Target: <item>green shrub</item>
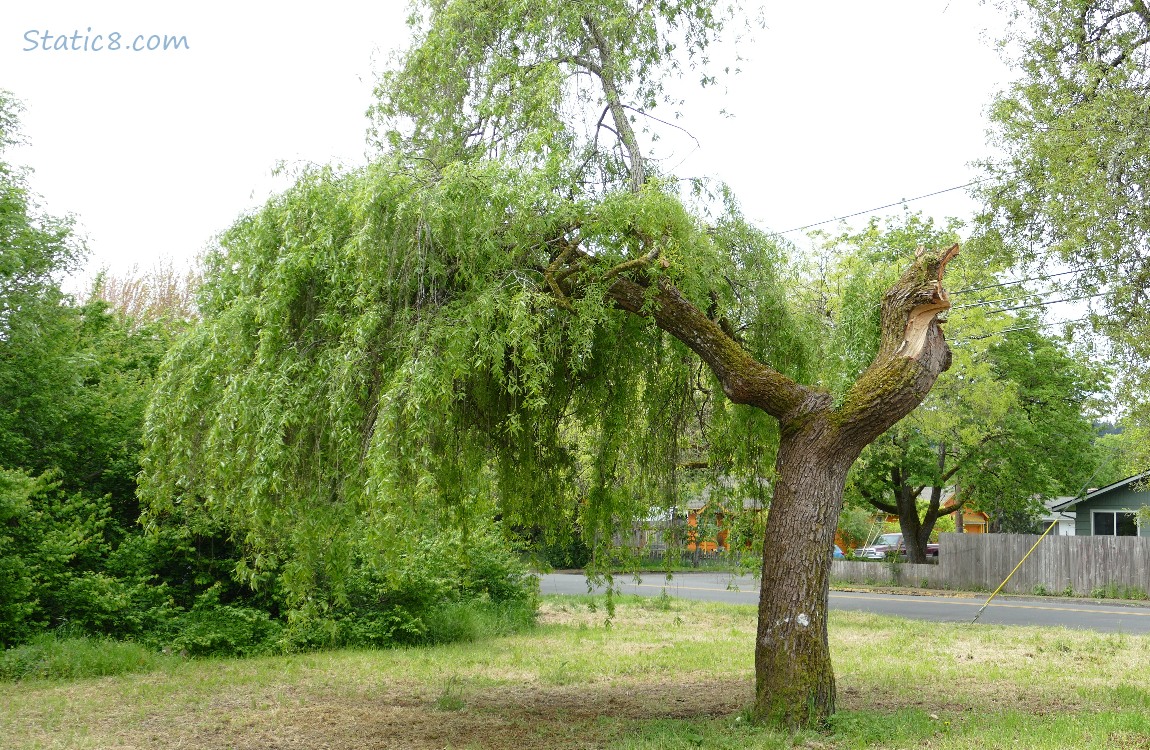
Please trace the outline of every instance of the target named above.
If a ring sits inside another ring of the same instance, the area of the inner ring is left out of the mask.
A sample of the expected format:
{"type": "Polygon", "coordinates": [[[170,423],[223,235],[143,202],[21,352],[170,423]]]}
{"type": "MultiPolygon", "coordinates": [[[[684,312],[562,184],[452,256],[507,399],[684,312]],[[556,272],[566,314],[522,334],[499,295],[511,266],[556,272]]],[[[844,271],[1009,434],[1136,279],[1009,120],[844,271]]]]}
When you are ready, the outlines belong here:
{"type": "Polygon", "coordinates": [[[383,647],[401,645],[416,645],[426,641],[427,627],[421,618],[414,616],[402,607],[395,607],[389,611],[349,617],[341,623],[340,635],[341,645],[356,647],[383,647]]]}
{"type": "Polygon", "coordinates": [[[218,590],[213,588],[201,596],[190,611],[174,619],[172,626],[175,632],[171,642],[171,649],[192,656],[246,656],[274,652],[283,626],[271,618],[266,611],[247,607],[220,604],[218,590]]]}
{"type": "Polygon", "coordinates": [[[159,668],[166,661],[164,656],[140,644],[93,637],[59,637],[54,634],[42,634],[26,644],[8,649],[0,653],[0,679],[9,681],[38,678],[54,678],[69,679],[104,676],[149,671],[159,668]]]}
{"type": "Polygon", "coordinates": [[[283,628],[276,645],[277,650],[282,653],[291,653],[313,651],[339,647],[342,643],[341,624],[339,620],[318,611],[312,606],[289,611],[283,628]]]}
{"type": "Polygon", "coordinates": [[[404,552],[382,560],[361,551],[339,588],[287,611],[286,626],[278,638],[278,648],[285,652],[338,647],[389,647],[468,641],[518,631],[533,624],[537,600],[537,579],[527,571],[514,553],[492,530],[473,531],[465,545],[458,533],[447,531],[415,542],[404,552]]]}
{"type": "Polygon", "coordinates": [[[32,594],[35,587],[33,572],[23,554],[26,543],[23,527],[31,513],[31,497],[42,488],[42,481],[33,478],[22,472],[0,469],[0,647],[19,641],[36,613],[37,603],[32,594]]]}

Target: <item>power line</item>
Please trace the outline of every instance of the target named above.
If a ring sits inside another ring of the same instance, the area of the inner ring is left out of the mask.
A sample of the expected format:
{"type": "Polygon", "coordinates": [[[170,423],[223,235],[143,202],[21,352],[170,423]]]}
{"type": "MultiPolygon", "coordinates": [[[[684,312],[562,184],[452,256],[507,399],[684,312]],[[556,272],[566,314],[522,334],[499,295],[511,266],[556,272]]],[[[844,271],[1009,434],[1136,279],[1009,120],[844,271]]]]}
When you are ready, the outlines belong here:
{"type": "Polygon", "coordinates": [[[976,179],[967,183],[926,194],[877,207],[849,214],[778,232],[780,235],[804,230],[825,224],[843,220],[897,206],[969,187],[990,179],[989,176],[976,179]]]}
{"type": "MultiPolygon", "coordinates": [[[[993,310],[989,310],[986,312],[995,313],[1007,312],[1009,311],[1039,307],[1065,302],[1077,301],[1087,299],[1103,296],[1110,292],[1099,292],[1092,294],[1073,297],[1025,304],[993,310]]],[[[1006,301],[1013,301],[1008,298],[975,303],[953,307],[950,309],[955,311],[963,309],[975,308],[1006,301]]]]}
{"type": "Polygon", "coordinates": [[[951,297],[967,293],[1022,284],[1034,281],[1043,281],[1062,276],[1104,268],[1118,268],[1127,263],[1137,262],[1132,259],[1128,261],[1120,261],[1113,264],[1099,264],[1052,274],[1043,275],[1012,281],[964,288],[949,293],[951,297]]]}
{"type": "Polygon", "coordinates": [[[957,339],[951,343],[954,345],[963,345],[972,341],[981,340],[1005,333],[1015,331],[1063,325],[1090,320],[1089,316],[1081,318],[1063,321],[1048,322],[1009,327],[1001,330],[986,334],[957,339]]]}
{"type": "Polygon", "coordinates": [[[1079,273],[1087,269],[1076,269],[1074,270],[1041,276],[1032,277],[1015,281],[1006,282],[970,287],[950,292],[950,296],[955,296],[967,293],[1022,284],[1033,281],[1042,281],[1074,273],[1079,273]]]}

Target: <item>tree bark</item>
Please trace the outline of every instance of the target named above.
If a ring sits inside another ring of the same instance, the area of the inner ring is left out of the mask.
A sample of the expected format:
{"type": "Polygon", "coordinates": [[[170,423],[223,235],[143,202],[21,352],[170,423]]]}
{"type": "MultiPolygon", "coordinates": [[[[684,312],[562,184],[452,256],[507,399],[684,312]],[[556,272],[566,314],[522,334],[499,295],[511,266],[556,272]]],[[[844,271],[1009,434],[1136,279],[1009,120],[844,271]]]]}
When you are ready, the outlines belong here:
{"type": "Polygon", "coordinates": [[[784,726],[802,726],[819,722],[835,711],[835,682],[829,653],[827,623],[831,554],[847,473],[856,456],[840,452],[833,430],[825,417],[810,420],[805,429],[782,435],[776,462],[776,479],[764,536],[764,549],[755,651],[756,687],[754,711],[757,720],[784,726]]]}
{"type": "Polygon", "coordinates": [[[908,562],[915,564],[923,564],[927,562],[926,547],[930,534],[933,529],[934,519],[930,518],[920,519],[918,513],[918,488],[904,484],[896,489],[900,530],[903,535],[903,545],[907,554],[908,562]]]}

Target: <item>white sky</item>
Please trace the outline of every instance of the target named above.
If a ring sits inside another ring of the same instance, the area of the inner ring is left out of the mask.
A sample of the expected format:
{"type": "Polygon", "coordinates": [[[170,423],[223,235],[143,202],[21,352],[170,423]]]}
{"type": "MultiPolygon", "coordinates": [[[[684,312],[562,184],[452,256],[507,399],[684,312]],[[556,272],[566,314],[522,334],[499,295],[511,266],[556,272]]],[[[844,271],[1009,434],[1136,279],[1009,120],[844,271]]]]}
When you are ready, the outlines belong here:
{"type": "MultiPolygon", "coordinates": [[[[89,272],[104,266],[120,273],[167,256],[182,261],[195,255],[240,213],[260,203],[275,185],[270,172],[278,160],[362,163],[373,73],[406,38],[406,2],[387,0],[373,4],[338,0],[300,5],[259,1],[182,3],[44,0],[5,4],[0,11],[0,84],[26,103],[22,129],[32,145],[9,154],[7,160],[34,168],[32,184],[51,213],[74,213],[92,251],[89,272]],[[85,36],[120,32],[124,46],[140,34],[186,36],[190,49],[164,52],[26,51],[25,32],[32,31],[85,36]]],[[[992,9],[973,0],[824,0],[818,3],[765,2],[766,27],[743,52],[752,59],[725,90],[696,95],[689,88],[684,124],[702,144],[668,143],[678,174],[720,177],[733,185],[748,215],[773,230],[784,230],[960,185],[978,176],[970,162],[986,154],[984,112],[994,91],[1010,77],[988,40],[1001,34],[1002,22],[992,9]],[[718,116],[722,107],[734,112],[733,119],[718,116]]],[[[959,190],[910,205],[936,217],[969,217],[974,204],[959,190]]]]}

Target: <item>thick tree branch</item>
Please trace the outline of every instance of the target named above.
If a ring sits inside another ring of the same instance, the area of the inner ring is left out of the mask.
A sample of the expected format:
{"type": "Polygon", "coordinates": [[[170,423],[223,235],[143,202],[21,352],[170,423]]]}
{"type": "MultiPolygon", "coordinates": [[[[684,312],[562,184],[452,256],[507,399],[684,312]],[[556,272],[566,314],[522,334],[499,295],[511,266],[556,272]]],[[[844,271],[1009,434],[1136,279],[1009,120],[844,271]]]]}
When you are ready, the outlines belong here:
{"type": "Polygon", "coordinates": [[[1146,35],[1133,42],[1130,47],[1124,49],[1112,59],[1103,63],[1108,67],[1112,69],[1119,67],[1129,56],[1150,42],[1150,35],[1146,35]]]}
{"type": "Polygon", "coordinates": [[[940,508],[938,515],[940,518],[947,515],[953,514],[961,510],[965,507],[966,501],[967,500],[961,499],[955,502],[954,504],[945,506],[940,508]]]}
{"type": "Polygon", "coordinates": [[[898,515],[898,509],[896,505],[868,496],[864,496],[864,499],[875,508],[890,515],[898,515]]]}
{"type": "Polygon", "coordinates": [[[950,479],[959,471],[967,466],[977,455],[977,451],[985,447],[989,444],[1007,435],[1002,432],[997,432],[986,436],[975,446],[971,450],[965,457],[959,460],[949,469],[944,472],[940,477],[940,481],[944,483],[950,479]]]}
{"type": "Polygon", "coordinates": [[[952,356],[943,336],[937,315],[951,306],[942,284],[946,264],[960,252],[956,244],[944,250],[928,252],[920,248],[913,264],[883,297],[880,346],[875,360],[848,391],[835,416],[847,444],[866,446],[918,405],[929,391],[940,373],[949,368],[952,356]]]}
{"type": "Polygon", "coordinates": [[[779,372],[756,361],[701,310],[684,297],[678,289],[664,279],[657,280],[653,286],[641,284],[625,276],[618,276],[606,293],[618,306],[634,314],[651,318],[657,326],[679,340],[699,355],[717,377],[727,397],[735,403],[754,405],[783,422],[815,397],[824,396],[805,387],[779,372]]]}

